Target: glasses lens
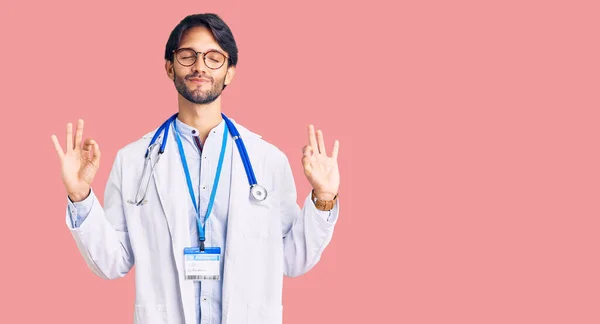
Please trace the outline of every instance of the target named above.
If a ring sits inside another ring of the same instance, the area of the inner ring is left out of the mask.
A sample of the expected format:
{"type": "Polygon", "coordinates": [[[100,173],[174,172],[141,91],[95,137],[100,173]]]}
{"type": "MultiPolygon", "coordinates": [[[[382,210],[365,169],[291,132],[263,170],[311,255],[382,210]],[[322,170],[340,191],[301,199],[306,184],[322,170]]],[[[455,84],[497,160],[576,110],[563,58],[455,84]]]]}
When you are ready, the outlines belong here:
{"type": "Polygon", "coordinates": [[[176,56],[179,63],[185,66],[189,66],[194,64],[196,59],[196,54],[193,50],[187,49],[181,49],[176,52],[176,56]]]}
{"type": "Polygon", "coordinates": [[[225,56],[219,52],[213,51],[206,53],[205,59],[205,63],[208,67],[212,69],[216,69],[220,67],[224,64],[225,58],[225,56]]]}

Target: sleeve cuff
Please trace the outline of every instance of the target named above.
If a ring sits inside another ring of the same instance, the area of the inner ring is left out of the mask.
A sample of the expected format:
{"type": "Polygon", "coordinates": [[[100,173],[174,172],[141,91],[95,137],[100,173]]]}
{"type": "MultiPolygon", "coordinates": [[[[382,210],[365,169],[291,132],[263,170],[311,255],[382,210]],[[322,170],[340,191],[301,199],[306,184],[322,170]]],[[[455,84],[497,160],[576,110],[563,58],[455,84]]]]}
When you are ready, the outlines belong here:
{"type": "Polygon", "coordinates": [[[319,214],[325,221],[329,222],[330,217],[331,215],[331,211],[326,211],[318,210],[319,214]]]}
{"type": "Polygon", "coordinates": [[[83,200],[79,202],[72,202],[70,198],[67,195],[68,207],[68,215],[70,219],[72,228],[76,228],[80,226],[89,214],[92,208],[95,199],[93,189],[90,189],[90,194],[83,200]]]}
{"type": "Polygon", "coordinates": [[[326,223],[332,225],[333,225],[337,222],[338,214],[339,196],[338,199],[335,203],[333,208],[329,211],[324,211],[317,209],[313,200],[312,201],[312,196],[310,192],[306,198],[305,203],[305,204],[309,204],[311,206],[309,208],[318,214],[321,219],[326,223]]]}

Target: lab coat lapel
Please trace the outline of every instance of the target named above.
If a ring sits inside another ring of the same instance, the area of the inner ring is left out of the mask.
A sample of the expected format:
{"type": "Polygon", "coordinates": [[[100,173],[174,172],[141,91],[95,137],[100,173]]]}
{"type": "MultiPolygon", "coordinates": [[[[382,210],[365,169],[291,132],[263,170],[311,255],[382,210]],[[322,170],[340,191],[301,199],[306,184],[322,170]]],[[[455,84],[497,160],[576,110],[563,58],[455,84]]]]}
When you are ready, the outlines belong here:
{"type": "MultiPolygon", "coordinates": [[[[249,196],[249,186],[244,166],[242,161],[236,144],[232,140],[233,152],[231,170],[231,180],[226,242],[226,253],[224,257],[224,268],[222,298],[222,324],[227,324],[230,319],[234,322],[237,317],[243,317],[245,309],[239,309],[240,305],[232,304],[233,289],[238,283],[234,282],[235,278],[234,271],[238,246],[244,243],[242,233],[243,231],[240,217],[243,217],[243,211],[250,207],[249,196]]],[[[246,147],[247,151],[252,150],[252,143],[253,137],[259,136],[252,133],[239,125],[235,124],[238,129],[246,147]]]]}
{"type": "Polygon", "coordinates": [[[183,279],[184,271],[184,259],[183,254],[184,248],[190,245],[189,219],[187,213],[187,209],[188,205],[185,199],[190,200],[189,196],[187,192],[187,185],[185,181],[185,174],[182,166],[176,141],[173,127],[171,125],[164,153],[157,165],[154,174],[154,180],[160,200],[161,207],[167,222],[171,238],[173,258],[175,261],[179,277],[181,297],[184,311],[184,317],[189,321],[195,318],[194,300],[195,296],[193,282],[183,279]]]}

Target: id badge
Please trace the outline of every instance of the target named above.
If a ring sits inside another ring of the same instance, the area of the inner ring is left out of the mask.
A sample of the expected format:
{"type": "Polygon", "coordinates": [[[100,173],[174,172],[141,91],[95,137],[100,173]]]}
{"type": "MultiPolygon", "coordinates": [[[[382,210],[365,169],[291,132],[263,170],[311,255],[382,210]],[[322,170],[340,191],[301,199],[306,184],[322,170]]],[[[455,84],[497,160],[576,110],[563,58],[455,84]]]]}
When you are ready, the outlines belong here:
{"type": "Polygon", "coordinates": [[[220,263],[221,251],[220,247],[206,247],[204,251],[200,251],[200,247],[186,247],[184,250],[185,270],[185,274],[184,276],[185,280],[192,280],[196,281],[207,280],[220,280],[220,263]]]}

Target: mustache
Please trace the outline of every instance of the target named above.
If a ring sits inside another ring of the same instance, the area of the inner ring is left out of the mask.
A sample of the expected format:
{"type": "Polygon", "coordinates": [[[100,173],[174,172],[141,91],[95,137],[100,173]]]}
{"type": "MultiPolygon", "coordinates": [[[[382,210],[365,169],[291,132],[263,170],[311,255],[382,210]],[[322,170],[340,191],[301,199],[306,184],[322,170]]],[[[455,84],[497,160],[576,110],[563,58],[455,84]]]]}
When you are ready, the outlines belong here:
{"type": "Polygon", "coordinates": [[[197,74],[199,73],[193,73],[195,74],[190,74],[185,77],[186,80],[189,80],[195,78],[201,78],[209,80],[212,82],[214,81],[213,78],[209,77],[205,75],[197,74]]]}

